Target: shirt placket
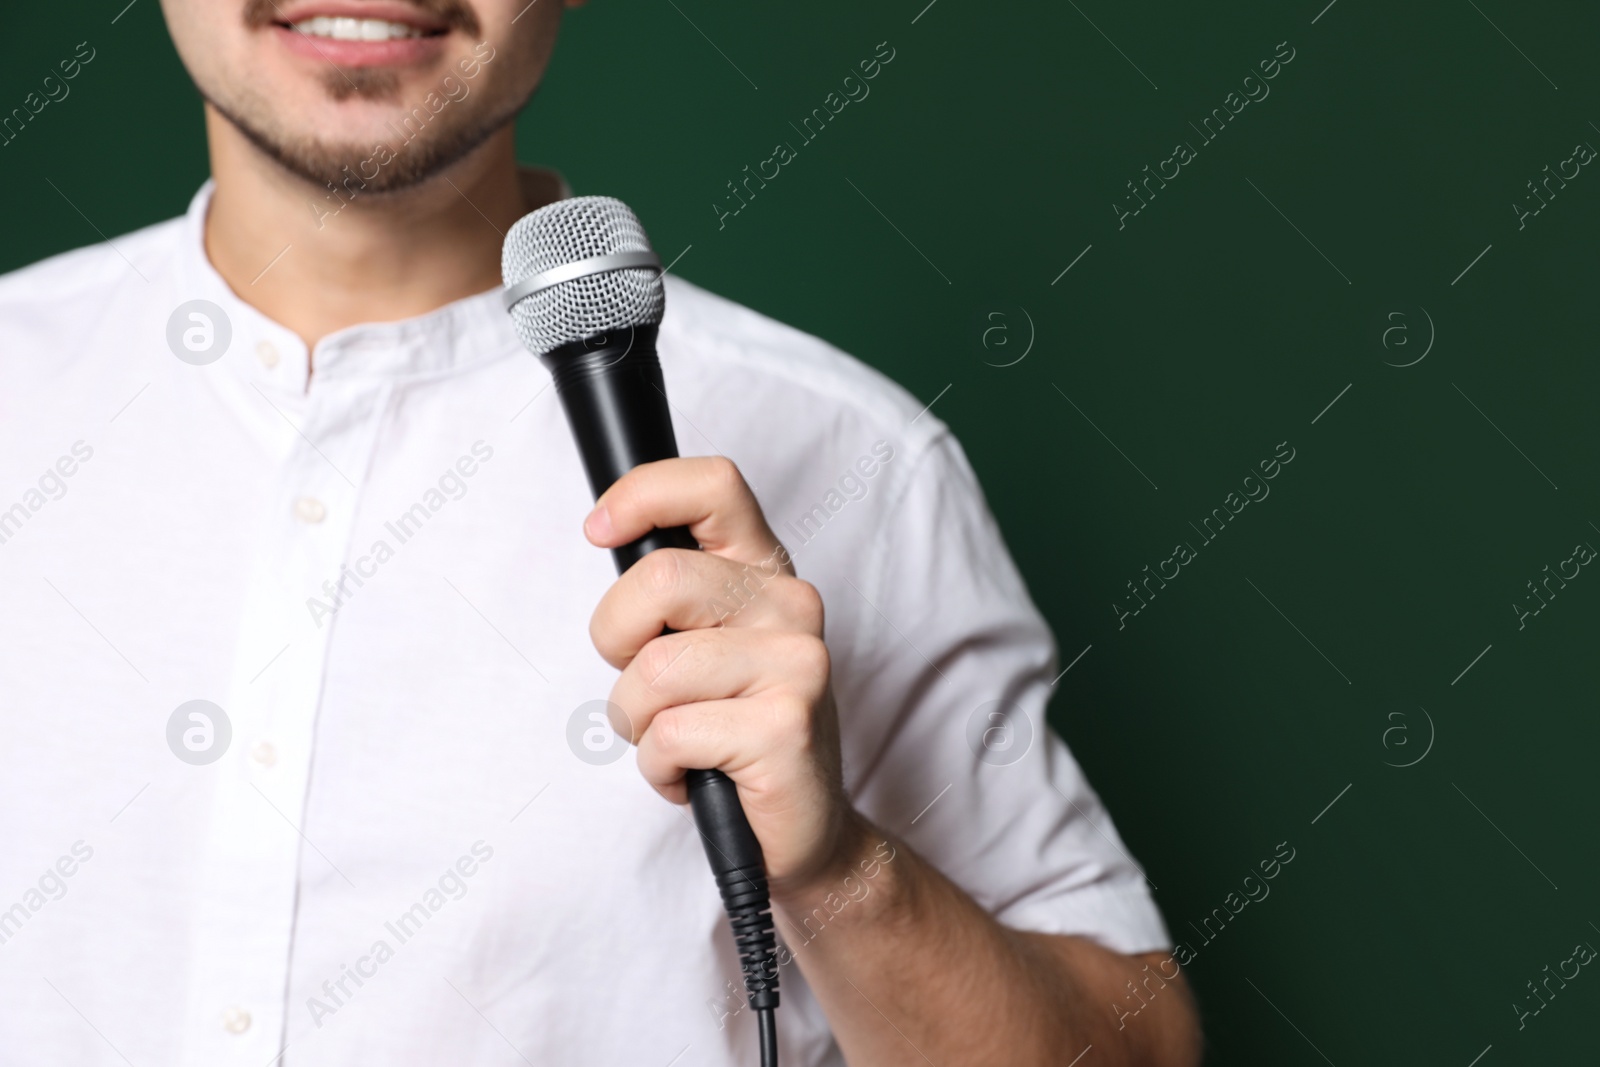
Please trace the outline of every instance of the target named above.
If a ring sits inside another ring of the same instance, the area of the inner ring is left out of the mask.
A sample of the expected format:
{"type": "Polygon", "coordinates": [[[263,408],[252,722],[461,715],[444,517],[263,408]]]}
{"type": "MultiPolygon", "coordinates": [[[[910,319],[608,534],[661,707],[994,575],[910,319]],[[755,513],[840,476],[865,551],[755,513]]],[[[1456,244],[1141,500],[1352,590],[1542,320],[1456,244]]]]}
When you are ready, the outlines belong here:
{"type": "Polygon", "coordinates": [[[195,896],[184,1064],[263,1067],[285,1052],[287,1000],[298,890],[329,880],[359,880],[359,874],[317,846],[317,828],[304,820],[319,702],[335,615],[309,607],[312,598],[333,605],[323,583],[339,581],[372,451],[390,395],[390,384],[378,378],[316,381],[304,396],[261,394],[282,414],[285,425],[277,481],[265,506],[241,618],[226,710],[233,731],[229,750],[215,766],[212,818],[199,863],[204,888],[195,896]]]}

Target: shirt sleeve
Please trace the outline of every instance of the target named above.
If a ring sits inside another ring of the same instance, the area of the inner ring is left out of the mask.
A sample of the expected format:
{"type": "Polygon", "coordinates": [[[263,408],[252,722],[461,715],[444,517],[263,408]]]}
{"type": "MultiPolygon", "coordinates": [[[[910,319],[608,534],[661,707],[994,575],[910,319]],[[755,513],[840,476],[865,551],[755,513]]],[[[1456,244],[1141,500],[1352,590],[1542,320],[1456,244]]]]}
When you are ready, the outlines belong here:
{"type": "Polygon", "coordinates": [[[1028,595],[962,448],[947,430],[936,436],[906,469],[870,543],[868,565],[842,594],[866,601],[835,680],[844,740],[847,787],[862,813],[897,834],[1004,923],[1033,932],[1079,935],[1121,953],[1166,950],[1172,943],[1141,869],[1128,852],[1104,807],[1065,744],[1046,724],[1045,713],[1058,668],[1054,638],[1028,595]]]}

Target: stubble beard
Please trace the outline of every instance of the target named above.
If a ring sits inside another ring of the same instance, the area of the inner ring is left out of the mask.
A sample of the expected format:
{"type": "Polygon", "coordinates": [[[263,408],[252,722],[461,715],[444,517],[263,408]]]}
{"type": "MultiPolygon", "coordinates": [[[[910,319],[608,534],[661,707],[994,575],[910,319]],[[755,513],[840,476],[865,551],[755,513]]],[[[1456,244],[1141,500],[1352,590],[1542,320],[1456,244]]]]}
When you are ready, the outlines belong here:
{"type": "MultiPolygon", "coordinates": [[[[343,184],[356,177],[364,194],[396,193],[421,185],[462,159],[517,116],[525,100],[485,114],[465,107],[467,97],[449,101],[437,114],[419,102],[415,109],[400,114],[373,143],[331,142],[290,132],[273,114],[267,100],[248,96],[236,104],[219,101],[214,94],[201,93],[205,100],[259,151],[290,173],[319,187],[349,188],[343,184]],[[426,122],[416,129],[415,114],[426,116],[426,122]]],[[[323,89],[334,103],[358,98],[383,104],[400,101],[400,79],[393,71],[353,69],[345,72],[329,71],[323,78],[323,89]]]]}

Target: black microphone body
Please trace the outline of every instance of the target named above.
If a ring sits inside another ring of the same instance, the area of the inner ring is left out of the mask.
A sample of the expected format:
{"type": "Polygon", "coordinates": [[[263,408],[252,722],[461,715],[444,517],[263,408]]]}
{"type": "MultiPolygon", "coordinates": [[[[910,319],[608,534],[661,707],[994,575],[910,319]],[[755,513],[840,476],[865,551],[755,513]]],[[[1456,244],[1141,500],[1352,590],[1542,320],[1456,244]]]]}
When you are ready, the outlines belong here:
{"type": "MultiPolygon", "coordinates": [[[[625,328],[555,348],[539,357],[551,374],[596,499],[621,477],[640,464],[679,456],[656,349],[656,325],[625,328]]],[[[695,549],[700,547],[685,526],[652,530],[638,540],[611,550],[620,574],[652,550],[665,547],[695,549]]]]}
{"type": "MultiPolygon", "coordinates": [[[[593,492],[597,498],[626,472],[641,464],[679,456],[656,348],[656,325],[626,327],[560,346],[539,356],[551,373],[593,492]]],[[[762,851],[741,806],[734,782],[715,769],[686,771],[687,793],[706,854],[731,921],[751,1008],[767,1014],[778,1005],[778,978],[767,882],[762,851]]],[[[619,575],[656,548],[700,548],[686,526],[652,530],[637,540],[612,550],[619,575]]]]}

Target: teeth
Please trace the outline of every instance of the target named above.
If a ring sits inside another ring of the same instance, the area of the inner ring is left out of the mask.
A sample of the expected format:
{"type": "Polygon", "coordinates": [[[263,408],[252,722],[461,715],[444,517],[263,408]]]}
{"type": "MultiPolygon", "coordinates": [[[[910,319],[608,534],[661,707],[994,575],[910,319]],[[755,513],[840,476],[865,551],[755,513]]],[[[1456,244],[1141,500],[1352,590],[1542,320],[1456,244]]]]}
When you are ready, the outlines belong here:
{"type": "Polygon", "coordinates": [[[378,19],[364,19],[319,16],[292,24],[294,29],[306,35],[333,39],[377,41],[425,36],[422,31],[404,24],[378,19]]]}

